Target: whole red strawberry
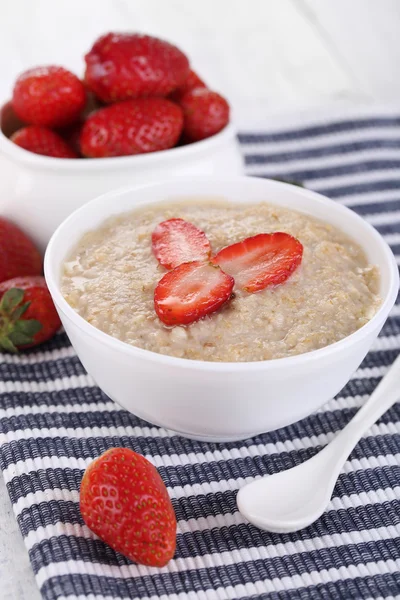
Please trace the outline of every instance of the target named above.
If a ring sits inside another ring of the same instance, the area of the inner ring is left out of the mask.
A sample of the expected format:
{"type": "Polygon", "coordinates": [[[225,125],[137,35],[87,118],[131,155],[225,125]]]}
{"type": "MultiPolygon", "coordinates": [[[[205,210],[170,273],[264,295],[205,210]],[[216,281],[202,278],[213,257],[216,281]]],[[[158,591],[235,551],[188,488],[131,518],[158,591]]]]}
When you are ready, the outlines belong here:
{"type": "Polygon", "coordinates": [[[19,129],[25,126],[25,123],[20,120],[15,113],[11,102],[8,102],[2,106],[0,114],[1,124],[1,130],[5,137],[9,138],[11,135],[19,129]]]}
{"type": "Polygon", "coordinates": [[[82,480],[80,492],[80,510],[86,525],[97,535],[113,548],[135,562],[150,566],[162,567],[173,557],[176,545],[176,517],[166,488],[156,468],[142,456],[129,449],[115,448],[107,451],[101,456],[93,461],[86,470],[82,480]]]}
{"type": "Polygon", "coordinates": [[[40,276],[17,277],[0,283],[0,350],[15,352],[19,349],[23,349],[35,346],[51,338],[62,325],[45,282],[44,277],[40,276]]]}
{"type": "Polygon", "coordinates": [[[78,158],[77,154],[60,135],[45,127],[33,126],[28,126],[19,130],[12,135],[10,139],[17,145],[24,149],[37,154],[57,158],[78,158]]]}
{"type": "Polygon", "coordinates": [[[228,102],[219,94],[205,88],[195,88],[184,95],[180,102],[184,115],[184,128],[183,132],[184,136],[187,141],[198,141],[209,137],[217,133],[221,130],[228,124],[230,110],[228,102]]]}
{"type": "Polygon", "coordinates": [[[16,225],[5,218],[0,216],[0,282],[23,275],[40,275],[42,272],[42,258],[37,248],[27,235],[16,225]]]}
{"type": "Polygon", "coordinates": [[[164,98],[138,98],[113,105],[99,110],[87,119],[83,127],[80,140],[82,155],[93,158],[132,155],[163,150],[173,147],[179,139],[183,125],[183,115],[179,106],[164,98]]]}
{"type": "Polygon", "coordinates": [[[206,88],[207,86],[197,74],[191,69],[188,76],[183,84],[170,95],[170,99],[174,101],[179,103],[183,96],[188,92],[194,89],[199,88],[206,88]]]}
{"type": "Polygon", "coordinates": [[[85,81],[88,87],[103,101],[109,103],[136,97],[151,96],[166,96],[175,89],[182,85],[189,73],[189,63],[187,57],[175,46],[163,40],[147,35],[120,33],[108,33],[97,40],[85,58],[86,64],[85,81]]]}
{"type": "Polygon", "coordinates": [[[12,101],[14,111],[21,120],[29,124],[50,127],[61,127],[69,124],[77,120],[81,111],[85,107],[86,95],[83,83],[72,73],[62,67],[54,66],[45,66],[31,69],[21,74],[15,84],[12,101]]]}

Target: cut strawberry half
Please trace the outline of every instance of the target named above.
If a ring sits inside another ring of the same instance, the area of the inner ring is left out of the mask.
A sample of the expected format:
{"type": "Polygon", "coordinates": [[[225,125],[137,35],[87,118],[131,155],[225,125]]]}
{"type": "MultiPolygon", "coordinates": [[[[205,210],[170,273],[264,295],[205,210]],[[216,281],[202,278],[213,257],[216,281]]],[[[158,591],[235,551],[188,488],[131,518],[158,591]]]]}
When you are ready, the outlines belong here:
{"type": "Polygon", "coordinates": [[[198,261],[182,264],[165,274],[156,287],[154,295],[154,304],[156,313],[163,323],[170,326],[177,325],[186,325],[198,320],[218,310],[231,298],[234,283],[234,279],[222,271],[218,266],[203,262],[198,261]]]}
{"type": "Polygon", "coordinates": [[[213,263],[218,265],[226,272],[233,276],[238,287],[248,292],[257,292],[269,286],[283,283],[295,270],[301,263],[303,251],[303,247],[299,240],[284,232],[274,232],[276,233],[261,234],[251,237],[223,249],[212,259],[213,263]]]}
{"type": "Polygon", "coordinates": [[[194,261],[205,261],[209,259],[211,252],[210,244],[204,232],[191,223],[179,218],[173,218],[159,224],[155,229],[152,235],[152,248],[155,256],[162,266],[168,269],[172,269],[183,263],[194,261]]]}

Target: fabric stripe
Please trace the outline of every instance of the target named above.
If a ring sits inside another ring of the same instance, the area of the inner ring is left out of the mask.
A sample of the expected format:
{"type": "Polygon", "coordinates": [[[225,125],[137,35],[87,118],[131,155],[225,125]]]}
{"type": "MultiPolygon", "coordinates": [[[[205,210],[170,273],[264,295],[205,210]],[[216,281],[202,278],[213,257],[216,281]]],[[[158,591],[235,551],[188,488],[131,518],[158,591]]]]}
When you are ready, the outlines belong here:
{"type": "Polygon", "coordinates": [[[385,117],[345,120],[327,124],[318,124],[279,132],[269,133],[247,133],[239,134],[239,139],[243,146],[246,154],[246,143],[256,143],[277,142],[289,140],[294,140],[298,143],[301,138],[310,138],[350,131],[352,135],[359,130],[365,129],[388,128],[396,127],[400,125],[400,117],[397,116],[393,117],[385,117]]]}

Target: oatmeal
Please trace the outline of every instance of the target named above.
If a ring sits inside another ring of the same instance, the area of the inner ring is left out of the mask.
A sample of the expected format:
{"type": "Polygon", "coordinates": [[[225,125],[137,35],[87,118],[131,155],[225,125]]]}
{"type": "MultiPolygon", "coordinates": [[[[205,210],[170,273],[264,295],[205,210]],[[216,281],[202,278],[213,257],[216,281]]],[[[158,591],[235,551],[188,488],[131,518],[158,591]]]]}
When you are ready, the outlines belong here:
{"type": "Polygon", "coordinates": [[[371,319],[379,307],[379,274],[376,267],[369,264],[363,250],[351,239],[333,226],[301,213],[264,203],[250,205],[232,204],[216,201],[150,205],[110,219],[99,228],[85,234],[65,263],[62,278],[62,293],[70,305],[91,324],[114,337],[135,346],[160,353],[184,358],[211,361],[257,361],[297,355],[329,345],[351,334],[371,319]],[[284,284],[268,287],[254,294],[234,288],[234,298],[219,311],[187,326],[166,327],[158,318],[154,308],[154,289],[167,270],[159,264],[152,252],[152,232],[160,222],[177,217],[189,221],[206,233],[214,253],[245,238],[262,233],[285,232],[297,238],[303,246],[302,263],[284,284]]]}

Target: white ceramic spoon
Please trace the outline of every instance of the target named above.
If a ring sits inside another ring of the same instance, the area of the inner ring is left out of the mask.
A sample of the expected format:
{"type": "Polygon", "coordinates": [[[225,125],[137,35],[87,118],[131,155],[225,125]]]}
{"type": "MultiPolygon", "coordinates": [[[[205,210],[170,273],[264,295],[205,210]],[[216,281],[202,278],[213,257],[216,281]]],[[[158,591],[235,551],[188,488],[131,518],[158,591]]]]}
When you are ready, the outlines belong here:
{"type": "Polygon", "coordinates": [[[347,458],[362,436],[396,401],[400,400],[400,354],[386,375],[365,404],[341,432],[315,456],[299,465],[282,472],[265,476],[246,485],[238,492],[237,502],[239,510],[246,519],[261,529],[278,533],[286,533],[296,531],[309,526],[323,514],[329,502],[338,477],[347,458]]]}

